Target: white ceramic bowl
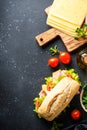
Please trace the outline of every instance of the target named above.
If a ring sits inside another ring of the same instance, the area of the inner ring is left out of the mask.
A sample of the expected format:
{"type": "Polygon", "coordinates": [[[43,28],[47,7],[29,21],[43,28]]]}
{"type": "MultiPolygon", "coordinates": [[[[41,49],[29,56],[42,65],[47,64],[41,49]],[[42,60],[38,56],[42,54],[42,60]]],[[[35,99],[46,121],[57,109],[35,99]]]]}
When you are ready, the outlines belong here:
{"type": "Polygon", "coordinates": [[[87,110],[84,105],[82,101],[83,93],[84,93],[84,89],[82,89],[80,95],[80,102],[82,107],[85,112],[87,112],[87,110]]]}

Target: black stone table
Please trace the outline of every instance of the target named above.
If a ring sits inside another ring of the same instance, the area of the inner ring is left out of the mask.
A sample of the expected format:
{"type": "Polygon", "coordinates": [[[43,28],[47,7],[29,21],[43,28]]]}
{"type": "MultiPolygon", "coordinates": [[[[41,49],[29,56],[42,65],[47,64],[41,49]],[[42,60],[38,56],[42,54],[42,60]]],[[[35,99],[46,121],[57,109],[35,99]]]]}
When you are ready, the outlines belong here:
{"type": "MultiPolygon", "coordinates": [[[[45,8],[52,4],[53,0],[0,0],[0,130],[50,130],[51,124],[53,123],[49,123],[43,119],[39,119],[33,111],[34,107],[33,104],[33,100],[38,94],[40,90],[42,82],[43,84],[44,82],[44,77],[49,76],[50,76],[54,69],[52,69],[47,65],[47,61],[50,57],[49,48],[57,44],[60,50],[65,51],[66,51],[66,49],[63,43],[59,37],[46,46],[44,47],[39,47],[35,39],[35,36],[45,31],[50,28],[46,23],[46,17],[47,17],[44,11],[45,8]]],[[[78,50],[71,53],[72,57],[72,61],[70,65],[66,66],[60,63],[59,67],[56,69],[74,68],[79,74],[84,85],[87,79],[85,77],[86,75],[84,71],[77,66],[76,57],[78,50]]],[[[82,113],[82,117],[81,120],[85,119],[87,115],[82,109],[79,103],[79,99],[77,96],[72,103],[72,109],[76,108],[75,107],[80,109],[82,113]]],[[[65,127],[73,123],[72,119],[67,114],[63,115],[60,119],[61,122],[65,123],[64,127],[65,127]],[[65,121],[66,117],[67,116],[67,121],[66,119],[65,121]]]]}

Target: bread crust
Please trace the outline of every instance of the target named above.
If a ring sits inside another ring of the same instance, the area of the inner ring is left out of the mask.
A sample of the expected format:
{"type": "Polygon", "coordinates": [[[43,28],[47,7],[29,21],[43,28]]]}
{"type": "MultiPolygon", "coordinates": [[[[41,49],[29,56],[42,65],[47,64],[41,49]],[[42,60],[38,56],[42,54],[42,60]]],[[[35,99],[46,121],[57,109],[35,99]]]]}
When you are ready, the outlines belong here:
{"type": "Polygon", "coordinates": [[[40,115],[42,117],[49,121],[55,120],[53,119],[56,118],[65,108],[70,102],[77,92],[78,92],[80,85],[79,83],[71,78],[67,77],[64,77],[54,88],[50,91],[42,103],[38,110],[38,112],[40,115]]]}

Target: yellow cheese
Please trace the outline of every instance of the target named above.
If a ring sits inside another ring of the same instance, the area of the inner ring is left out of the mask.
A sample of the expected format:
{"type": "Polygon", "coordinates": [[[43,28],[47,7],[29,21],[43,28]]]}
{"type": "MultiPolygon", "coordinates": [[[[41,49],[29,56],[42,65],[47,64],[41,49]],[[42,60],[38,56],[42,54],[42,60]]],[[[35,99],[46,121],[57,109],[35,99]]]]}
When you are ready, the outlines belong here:
{"type": "Polygon", "coordinates": [[[48,16],[47,20],[47,24],[53,27],[57,27],[55,28],[62,30],[60,31],[64,30],[69,33],[69,29],[70,31],[70,35],[73,35],[74,33],[74,29],[75,31],[77,27],[81,27],[82,24],[87,13],[87,0],[54,0],[54,1],[51,8],[49,13],[48,16]]]}
{"type": "Polygon", "coordinates": [[[52,7],[50,11],[51,15],[52,13],[53,15],[63,19],[69,22],[73,23],[77,25],[81,25],[87,12],[87,0],[54,0],[52,7]]]}
{"type": "Polygon", "coordinates": [[[68,22],[65,21],[53,16],[50,16],[48,23],[49,25],[50,21],[52,21],[57,24],[63,27],[68,28],[68,26],[71,30],[75,31],[77,27],[79,28],[81,26],[77,25],[76,25],[72,23],[72,24],[68,22]],[[52,17],[52,18],[51,19],[51,17],[52,17]]]}
{"type": "Polygon", "coordinates": [[[57,30],[58,28],[59,27],[65,29],[63,30],[68,30],[68,31],[76,33],[74,32],[76,31],[69,28],[66,26],[60,24],[53,21],[50,22],[51,26],[53,23],[55,27],[55,24],[57,27],[58,25],[57,30]]]}
{"type": "Polygon", "coordinates": [[[65,29],[64,27],[60,27],[58,24],[50,22],[50,25],[54,24],[54,27],[62,32],[68,34],[66,35],[75,36],[76,35],[75,31],[70,30],[67,28],[65,29]]]}

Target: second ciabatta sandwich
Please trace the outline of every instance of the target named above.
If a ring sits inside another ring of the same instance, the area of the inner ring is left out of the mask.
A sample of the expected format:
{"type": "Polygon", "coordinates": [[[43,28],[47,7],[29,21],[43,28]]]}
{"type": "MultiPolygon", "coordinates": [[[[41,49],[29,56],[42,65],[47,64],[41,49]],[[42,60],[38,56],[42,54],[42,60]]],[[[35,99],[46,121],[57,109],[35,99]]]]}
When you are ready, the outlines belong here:
{"type": "Polygon", "coordinates": [[[46,82],[43,86],[42,84],[42,89],[39,94],[39,96],[34,99],[35,108],[34,111],[37,112],[40,117],[42,117],[47,120],[50,121],[54,120],[67,106],[78,91],[80,87],[79,77],[77,73],[74,72],[74,69],[70,69],[72,70],[59,70],[53,73],[54,74],[50,77],[45,78],[46,82]]]}

